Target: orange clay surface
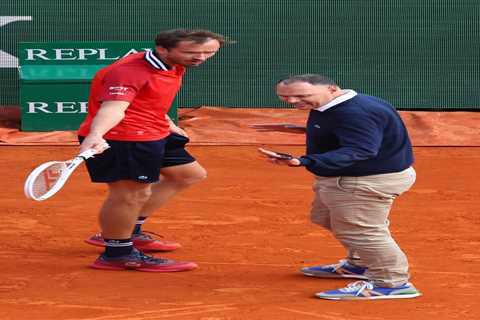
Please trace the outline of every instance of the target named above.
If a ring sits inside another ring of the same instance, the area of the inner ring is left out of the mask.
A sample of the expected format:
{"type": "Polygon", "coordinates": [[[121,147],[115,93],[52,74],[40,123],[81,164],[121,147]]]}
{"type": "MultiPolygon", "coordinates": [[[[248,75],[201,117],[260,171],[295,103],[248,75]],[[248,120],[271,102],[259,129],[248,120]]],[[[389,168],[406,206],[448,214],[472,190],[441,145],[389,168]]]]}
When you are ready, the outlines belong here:
{"type": "MultiPolygon", "coordinates": [[[[343,287],[349,281],[308,278],[298,274],[298,268],[307,265],[331,263],[343,257],[344,250],[329,234],[309,222],[308,213],[312,196],[310,175],[303,169],[272,166],[258,156],[254,146],[194,146],[189,149],[209,171],[208,179],[179,195],[149,219],[144,228],[180,242],[184,248],[161,256],[181,260],[191,260],[199,263],[199,270],[179,273],[150,273],[130,271],[101,271],[88,268],[102,250],[83,243],[83,239],[98,231],[96,215],[106,191],[105,186],[90,184],[85,168],[81,166],[57,195],[43,202],[36,202],[23,198],[23,179],[35,166],[45,161],[67,159],[77,152],[77,147],[43,147],[1,146],[0,150],[1,220],[1,236],[0,319],[119,320],[191,319],[212,320],[243,319],[318,319],[333,320],[436,319],[478,319],[480,315],[480,148],[415,147],[418,180],[413,189],[396,201],[391,217],[391,228],[394,236],[407,254],[411,263],[412,281],[424,295],[415,299],[375,301],[335,302],[313,298],[315,292],[343,287]]],[[[299,146],[275,146],[274,150],[299,154],[303,148],[299,146]]]]}

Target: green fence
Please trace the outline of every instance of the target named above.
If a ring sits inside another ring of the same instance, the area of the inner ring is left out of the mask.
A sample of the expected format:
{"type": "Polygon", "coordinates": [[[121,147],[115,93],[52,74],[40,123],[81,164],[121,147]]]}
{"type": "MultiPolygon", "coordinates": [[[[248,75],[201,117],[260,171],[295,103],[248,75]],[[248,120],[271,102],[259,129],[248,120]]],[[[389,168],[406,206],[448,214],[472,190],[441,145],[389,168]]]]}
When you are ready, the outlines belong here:
{"type": "Polygon", "coordinates": [[[476,0],[268,0],[183,0],[17,0],[0,2],[0,105],[15,105],[19,103],[18,73],[15,69],[19,42],[88,41],[142,41],[153,38],[158,31],[177,27],[210,29],[233,38],[237,43],[226,47],[204,65],[187,73],[178,101],[179,106],[212,105],[234,107],[284,107],[275,96],[273,86],[276,80],[289,74],[313,72],[326,74],[338,81],[341,86],[388,99],[401,109],[440,109],[449,110],[480,109],[480,40],[480,1],[476,0]]]}

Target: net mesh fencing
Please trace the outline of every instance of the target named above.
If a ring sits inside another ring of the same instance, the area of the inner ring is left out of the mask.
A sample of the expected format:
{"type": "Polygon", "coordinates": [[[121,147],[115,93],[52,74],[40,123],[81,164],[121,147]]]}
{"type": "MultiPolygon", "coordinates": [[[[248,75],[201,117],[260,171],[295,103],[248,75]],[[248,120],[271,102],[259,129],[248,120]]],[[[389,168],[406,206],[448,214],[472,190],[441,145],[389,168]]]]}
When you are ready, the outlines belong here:
{"type": "Polygon", "coordinates": [[[400,110],[480,110],[480,60],[478,56],[480,49],[480,2],[476,0],[369,0],[365,1],[353,0],[320,1],[314,0],[234,0],[179,1],[175,0],[103,0],[66,1],[62,0],[17,0],[0,2],[0,105],[19,105],[19,84],[17,66],[18,42],[93,41],[143,41],[153,39],[159,31],[174,28],[198,28],[207,29],[226,35],[237,42],[222,49],[216,56],[199,69],[188,72],[176,103],[181,107],[193,107],[201,105],[236,107],[288,107],[277,99],[274,90],[276,81],[289,75],[303,73],[319,73],[331,77],[343,87],[378,96],[390,101],[400,110]]]}

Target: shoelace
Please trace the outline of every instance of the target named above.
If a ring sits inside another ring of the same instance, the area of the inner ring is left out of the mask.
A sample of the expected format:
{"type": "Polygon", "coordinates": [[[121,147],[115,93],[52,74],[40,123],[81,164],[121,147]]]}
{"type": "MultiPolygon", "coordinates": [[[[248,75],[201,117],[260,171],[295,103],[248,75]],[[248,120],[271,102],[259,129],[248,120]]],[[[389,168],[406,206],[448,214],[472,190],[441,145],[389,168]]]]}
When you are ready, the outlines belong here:
{"type": "Polygon", "coordinates": [[[144,254],[143,252],[134,249],[133,253],[132,251],[132,256],[139,259],[144,262],[151,263],[164,263],[168,262],[168,259],[158,258],[144,254]]]}
{"type": "Polygon", "coordinates": [[[345,259],[340,260],[337,264],[325,265],[324,268],[330,268],[334,269],[332,271],[334,272],[343,267],[347,262],[345,259]]]}
{"type": "Polygon", "coordinates": [[[154,235],[160,238],[163,238],[163,236],[154,232],[148,231],[142,231],[142,232],[138,234],[134,234],[135,239],[136,238],[140,238],[149,240],[153,240],[153,237],[150,235],[154,235]]]}
{"type": "Polygon", "coordinates": [[[339,291],[347,293],[356,292],[355,296],[359,296],[365,289],[371,290],[375,287],[372,283],[365,281],[357,281],[347,285],[347,287],[340,289],[339,290],[339,291]]]}

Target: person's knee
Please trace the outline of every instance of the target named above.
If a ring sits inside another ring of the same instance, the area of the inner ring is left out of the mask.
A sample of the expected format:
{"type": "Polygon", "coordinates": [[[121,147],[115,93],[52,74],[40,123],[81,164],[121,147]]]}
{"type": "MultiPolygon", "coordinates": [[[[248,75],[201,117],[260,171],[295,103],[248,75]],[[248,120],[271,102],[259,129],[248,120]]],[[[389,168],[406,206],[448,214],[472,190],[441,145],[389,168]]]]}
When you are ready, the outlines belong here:
{"type": "Polygon", "coordinates": [[[146,203],[150,197],[152,193],[150,188],[138,188],[140,189],[135,189],[123,190],[119,193],[117,189],[116,192],[110,192],[110,197],[119,202],[129,205],[136,206],[140,204],[146,203]]]}
{"type": "Polygon", "coordinates": [[[173,183],[174,183],[178,186],[183,188],[188,187],[194,184],[196,184],[206,179],[207,178],[207,174],[206,170],[202,167],[199,167],[194,170],[188,172],[188,173],[180,175],[173,175],[164,177],[163,179],[168,180],[173,183]]]}
{"type": "Polygon", "coordinates": [[[207,171],[202,167],[201,167],[196,170],[195,174],[194,174],[186,179],[185,182],[189,185],[195,184],[200,182],[206,179],[207,177],[207,171]]]}

